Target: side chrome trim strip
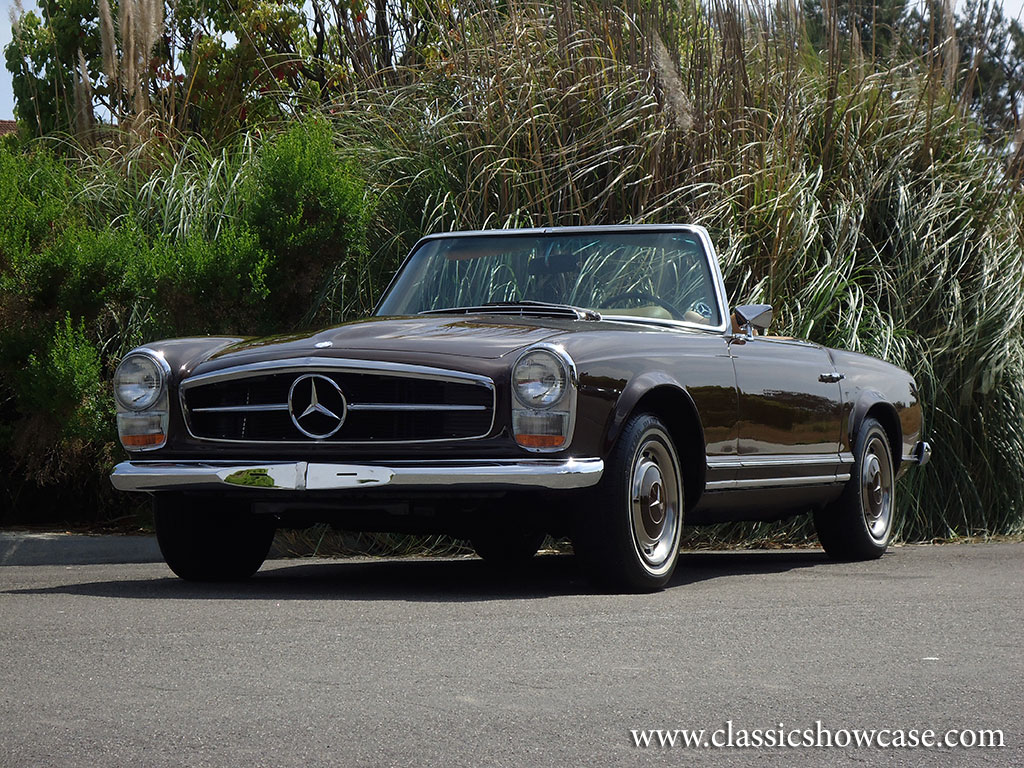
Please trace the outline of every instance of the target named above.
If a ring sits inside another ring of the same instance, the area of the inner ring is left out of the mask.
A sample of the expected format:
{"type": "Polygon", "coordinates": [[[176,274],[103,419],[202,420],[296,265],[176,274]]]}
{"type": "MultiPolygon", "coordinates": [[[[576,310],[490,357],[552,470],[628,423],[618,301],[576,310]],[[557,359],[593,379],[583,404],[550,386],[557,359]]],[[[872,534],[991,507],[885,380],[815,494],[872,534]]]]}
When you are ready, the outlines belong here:
{"type": "Polygon", "coordinates": [[[752,479],[712,481],[706,483],[706,490],[710,491],[734,489],[764,489],[781,487],[842,484],[850,480],[850,473],[842,474],[807,477],[787,477],[752,479]]]}
{"type": "Polygon", "coordinates": [[[126,491],[209,490],[249,489],[267,491],[340,490],[388,485],[415,487],[451,487],[455,486],[566,489],[588,487],[597,483],[603,474],[604,462],[598,458],[576,459],[539,459],[473,460],[438,462],[404,462],[384,465],[299,462],[129,461],[116,465],[110,479],[115,488],[126,491]]]}
{"type": "Polygon", "coordinates": [[[717,470],[728,469],[768,468],[786,466],[811,466],[840,464],[845,465],[851,465],[855,462],[852,453],[845,452],[836,454],[775,455],[762,456],[758,455],[744,456],[708,457],[707,462],[708,468],[717,470]]]}

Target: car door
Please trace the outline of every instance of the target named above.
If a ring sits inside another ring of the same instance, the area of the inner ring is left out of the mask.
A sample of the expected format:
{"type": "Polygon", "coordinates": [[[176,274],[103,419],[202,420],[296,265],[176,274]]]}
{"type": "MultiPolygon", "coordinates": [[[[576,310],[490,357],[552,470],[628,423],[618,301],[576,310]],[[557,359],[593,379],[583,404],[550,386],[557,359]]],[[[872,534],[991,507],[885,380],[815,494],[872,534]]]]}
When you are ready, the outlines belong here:
{"type": "Polygon", "coordinates": [[[843,410],[840,378],[826,349],[817,345],[789,338],[736,334],[729,337],[729,347],[735,369],[738,400],[737,438],[737,485],[748,488],[814,484],[833,481],[844,463],[839,456],[843,410]]]}

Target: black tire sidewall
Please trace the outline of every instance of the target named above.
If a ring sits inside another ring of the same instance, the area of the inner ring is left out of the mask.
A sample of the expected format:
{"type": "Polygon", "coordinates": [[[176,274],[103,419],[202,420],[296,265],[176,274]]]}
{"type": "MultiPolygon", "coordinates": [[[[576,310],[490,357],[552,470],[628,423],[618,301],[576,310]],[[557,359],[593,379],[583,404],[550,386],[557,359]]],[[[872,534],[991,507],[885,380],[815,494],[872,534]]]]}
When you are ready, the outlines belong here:
{"type": "Polygon", "coordinates": [[[843,561],[876,559],[885,552],[891,540],[895,524],[895,466],[887,432],[875,418],[867,417],[861,424],[854,442],[854,463],[851,469],[851,477],[837,501],[814,513],[814,521],[819,540],[829,557],[843,561]],[[863,510],[863,496],[862,469],[867,446],[873,437],[878,437],[884,447],[890,474],[890,518],[889,525],[884,541],[877,540],[870,534],[863,510]]]}
{"type": "Polygon", "coordinates": [[[867,557],[880,556],[887,548],[892,536],[894,525],[895,501],[895,469],[887,434],[879,422],[871,417],[863,422],[857,438],[854,469],[851,481],[855,499],[847,513],[858,522],[862,539],[859,546],[867,557]],[[861,475],[866,454],[866,448],[873,437],[878,437],[885,450],[890,480],[890,497],[889,524],[884,541],[878,541],[871,533],[863,514],[864,490],[861,475]]]}
{"type": "Polygon", "coordinates": [[[640,413],[629,419],[607,459],[603,477],[590,496],[590,500],[577,522],[577,553],[582,555],[591,577],[604,585],[636,591],[651,591],[661,589],[670,580],[677,562],[683,521],[685,493],[679,455],[667,427],[654,414],[640,413]],[[633,529],[631,503],[633,466],[641,446],[653,435],[664,444],[671,456],[678,490],[676,521],[670,558],[655,572],[645,563],[638,551],[633,529]]]}

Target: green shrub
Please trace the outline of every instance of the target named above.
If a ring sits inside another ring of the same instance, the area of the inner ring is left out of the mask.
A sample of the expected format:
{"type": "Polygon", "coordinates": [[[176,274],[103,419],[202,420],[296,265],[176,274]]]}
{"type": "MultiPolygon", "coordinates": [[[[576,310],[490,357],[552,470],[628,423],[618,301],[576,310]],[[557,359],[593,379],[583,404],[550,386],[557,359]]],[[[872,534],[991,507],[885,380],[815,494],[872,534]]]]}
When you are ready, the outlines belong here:
{"type": "Polygon", "coordinates": [[[126,264],[124,296],[128,300],[145,300],[151,317],[146,332],[156,336],[214,333],[237,333],[248,336],[269,325],[264,318],[273,314],[273,303],[266,300],[271,295],[266,285],[266,271],[270,255],[262,250],[254,233],[243,226],[224,229],[218,238],[211,241],[200,233],[191,234],[179,240],[160,238],[131,256],[126,264]]]}
{"type": "Polygon", "coordinates": [[[43,246],[55,236],[75,214],[71,204],[80,183],[64,162],[45,150],[24,152],[12,142],[0,142],[0,270],[6,270],[13,260],[43,246]]]}
{"type": "Polygon", "coordinates": [[[335,289],[349,276],[358,275],[366,261],[367,228],[371,212],[366,186],[354,164],[346,161],[335,146],[330,125],[320,118],[301,122],[262,145],[241,189],[242,214],[269,257],[265,262],[265,284],[282,322],[293,325],[332,316],[340,300],[335,289]]]}
{"type": "Polygon", "coordinates": [[[17,478],[0,504],[0,518],[13,511],[23,520],[54,514],[30,499],[71,499],[71,517],[92,518],[111,500],[105,476],[118,454],[108,380],[121,356],[135,345],[154,338],[209,333],[254,335],[340,317],[342,293],[351,275],[358,281],[365,270],[369,210],[364,181],[333,145],[331,131],[323,121],[309,121],[260,142],[248,136],[220,152],[189,140],[173,152],[157,143],[114,150],[102,147],[77,157],[61,159],[44,150],[4,144],[0,154],[0,469],[17,478]],[[64,493],[70,481],[84,489],[77,495],[64,493]]]}
{"type": "Polygon", "coordinates": [[[60,521],[66,525],[116,517],[132,503],[113,496],[106,476],[115,457],[114,409],[99,350],[91,339],[86,324],[67,315],[55,324],[37,353],[29,354],[22,369],[4,376],[4,389],[15,409],[4,409],[0,439],[0,468],[6,479],[0,494],[0,521],[9,517],[22,522],[60,521]]]}
{"type": "Polygon", "coordinates": [[[68,315],[53,326],[48,340],[40,346],[40,352],[28,356],[24,368],[10,377],[17,418],[5,419],[0,455],[0,465],[7,478],[0,501],[0,518],[14,511],[16,519],[24,521],[45,520],[80,521],[109,517],[119,507],[102,502],[111,496],[105,478],[113,455],[111,451],[114,438],[113,405],[103,373],[100,352],[90,339],[83,320],[75,321],[68,315]]]}
{"type": "Polygon", "coordinates": [[[133,227],[92,229],[74,222],[62,231],[51,245],[28,253],[13,266],[11,276],[17,281],[22,297],[35,312],[49,313],[56,310],[82,317],[96,318],[107,304],[118,299],[123,290],[125,268],[138,252],[146,248],[145,241],[133,227]]]}
{"type": "Polygon", "coordinates": [[[41,414],[53,420],[54,430],[63,438],[79,438],[101,443],[114,437],[111,427],[113,405],[103,378],[99,351],[87,336],[84,321],[73,322],[71,316],[67,316],[55,325],[52,336],[44,354],[30,354],[18,387],[19,407],[28,418],[41,414]]]}

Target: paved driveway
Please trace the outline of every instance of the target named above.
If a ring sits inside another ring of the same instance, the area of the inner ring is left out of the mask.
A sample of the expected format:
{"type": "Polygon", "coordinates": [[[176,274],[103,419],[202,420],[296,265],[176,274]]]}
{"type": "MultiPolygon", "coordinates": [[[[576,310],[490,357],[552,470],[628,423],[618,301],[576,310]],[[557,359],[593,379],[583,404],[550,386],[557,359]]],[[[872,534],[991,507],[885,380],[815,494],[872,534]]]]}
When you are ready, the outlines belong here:
{"type": "Polygon", "coordinates": [[[478,560],[271,561],[249,584],[205,587],[181,583],[161,564],[0,566],[0,766],[228,766],[749,765],[1024,766],[1024,544],[900,547],[873,563],[832,564],[817,550],[685,554],[672,586],[661,594],[634,596],[596,594],[579,578],[569,557],[543,556],[518,578],[498,577],[478,560]],[[725,741],[731,720],[734,744],[742,730],[749,745],[755,731],[829,730],[872,729],[902,730],[1002,729],[1002,749],[637,747],[631,729],[705,729],[704,741],[725,741]]]}

